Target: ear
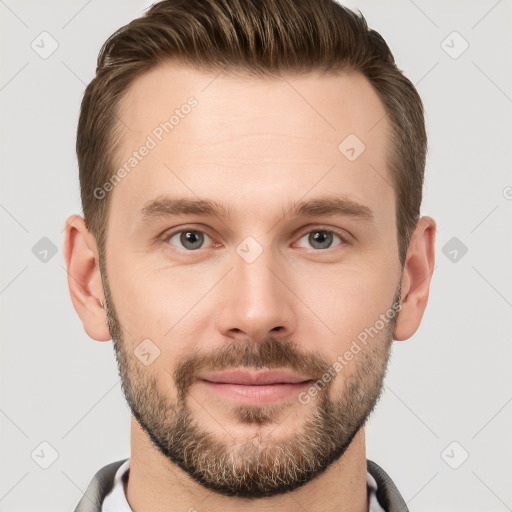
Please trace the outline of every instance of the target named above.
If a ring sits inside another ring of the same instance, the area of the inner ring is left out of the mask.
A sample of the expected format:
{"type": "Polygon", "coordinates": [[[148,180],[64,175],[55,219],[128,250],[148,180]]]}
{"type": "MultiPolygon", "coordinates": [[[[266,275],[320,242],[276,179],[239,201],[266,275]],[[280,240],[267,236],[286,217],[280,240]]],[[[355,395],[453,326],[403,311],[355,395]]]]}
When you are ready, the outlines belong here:
{"type": "Polygon", "coordinates": [[[84,217],[73,215],[67,219],[65,227],[65,236],[63,252],[67,269],[68,285],[72,302],[83,324],[85,330],[90,337],[98,341],[107,341],[112,339],[108,328],[106,310],[101,307],[100,300],[105,303],[103,288],[99,266],[98,252],[95,238],[86,227],[84,217]]]}
{"type": "Polygon", "coordinates": [[[410,338],[419,328],[428,300],[430,285],[435,262],[435,243],[436,223],[431,217],[422,217],[418,222],[410,241],[405,261],[401,289],[401,308],[394,331],[394,339],[401,341],[410,338]]]}

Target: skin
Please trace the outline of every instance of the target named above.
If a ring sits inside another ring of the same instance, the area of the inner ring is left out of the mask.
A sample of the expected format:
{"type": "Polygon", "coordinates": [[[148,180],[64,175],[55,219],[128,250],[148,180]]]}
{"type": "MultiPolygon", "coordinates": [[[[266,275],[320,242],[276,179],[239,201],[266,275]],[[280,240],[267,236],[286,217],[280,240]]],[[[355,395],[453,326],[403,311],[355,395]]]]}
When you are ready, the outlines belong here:
{"type": "Polygon", "coordinates": [[[435,221],[422,216],[413,234],[403,270],[399,264],[394,193],[386,163],[386,148],[389,132],[384,107],[368,81],[360,74],[284,76],[276,80],[246,79],[205,73],[177,63],[166,63],[137,79],[122,101],[119,115],[127,127],[118,157],[120,165],[142,144],[153,129],[191,96],[199,101],[196,107],[112,191],[106,254],[102,270],[96,242],[79,215],[67,218],[64,249],[71,298],[88,335],[99,342],[113,339],[124,391],[132,411],[130,473],[126,494],[132,510],[291,511],[367,511],[364,423],[379,398],[392,340],[406,340],[418,330],[426,305],[434,263],[435,221]],[[330,384],[304,404],[295,395],[274,403],[243,407],[212,391],[197,379],[201,371],[240,368],[245,353],[251,365],[303,370],[304,374],[316,379],[351,347],[351,343],[401,296],[401,311],[340,370],[330,384]],[[162,194],[221,201],[230,207],[232,218],[192,214],[162,217],[147,224],[141,222],[140,209],[162,194]],[[284,215],[292,201],[344,196],[367,207],[374,213],[371,221],[346,215],[303,217],[284,215]],[[365,143],[366,150],[352,163],[337,149],[341,141],[353,132],[365,143]],[[248,235],[255,239],[263,252],[250,264],[235,250],[248,235]],[[161,353],[149,366],[142,364],[133,351],[147,338],[161,353]],[[180,241],[179,229],[206,232],[202,248],[191,250],[180,241]],[[330,248],[319,248],[308,234],[334,232],[330,248]],[[286,484],[272,486],[271,462],[275,462],[286,484]],[[188,467],[176,463],[181,449],[190,455],[188,467]],[[306,462],[328,465],[307,473],[306,462]],[[304,482],[294,481],[293,475],[303,470],[304,482]],[[284,455],[278,450],[285,445],[290,450],[284,455]],[[250,483],[237,478],[249,475],[250,483]],[[227,491],[238,488],[236,497],[227,491]]]}

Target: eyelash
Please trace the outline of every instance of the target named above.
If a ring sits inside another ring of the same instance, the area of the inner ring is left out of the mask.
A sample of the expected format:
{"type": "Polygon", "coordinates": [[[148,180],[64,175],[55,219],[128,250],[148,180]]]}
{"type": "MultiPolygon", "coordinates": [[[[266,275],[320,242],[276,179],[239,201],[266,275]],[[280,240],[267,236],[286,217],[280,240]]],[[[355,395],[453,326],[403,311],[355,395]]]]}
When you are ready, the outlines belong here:
{"type": "MultiPolygon", "coordinates": [[[[348,236],[341,233],[341,232],[326,227],[318,226],[302,233],[297,240],[301,240],[306,235],[316,232],[321,232],[335,235],[339,238],[341,243],[338,245],[333,247],[329,247],[325,249],[310,249],[311,252],[322,253],[332,250],[349,243],[348,236]]],[[[178,234],[189,231],[203,234],[213,240],[213,237],[208,234],[207,232],[200,229],[183,227],[178,230],[166,232],[161,238],[161,242],[164,243],[168,242],[170,238],[178,234]]],[[[184,253],[195,253],[205,248],[202,247],[194,250],[190,250],[182,248],[178,248],[178,251],[184,253]]],[[[168,245],[173,245],[169,243],[168,245]]]]}

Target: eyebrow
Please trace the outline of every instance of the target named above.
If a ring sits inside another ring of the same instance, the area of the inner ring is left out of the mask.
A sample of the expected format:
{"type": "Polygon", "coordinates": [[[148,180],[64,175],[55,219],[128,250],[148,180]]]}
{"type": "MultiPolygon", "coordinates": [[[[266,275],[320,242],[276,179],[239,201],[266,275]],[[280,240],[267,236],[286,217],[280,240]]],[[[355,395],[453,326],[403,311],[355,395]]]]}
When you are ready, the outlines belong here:
{"type": "MultiPolygon", "coordinates": [[[[210,200],[185,198],[181,197],[160,196],[153,200],[146,202],[138,214],[144,224],[152,221],[176,215],[198,215],[216,217],[222,219],[233,218],[233,213],[230,205],[210,200]]],[[[367,221],[374,221],[374,214],[370,208],[346,197],[339,196],[335,197],[321,197],[306,201],[294,202],[282,210],[282,217],[344,216],[367,221]]]]}

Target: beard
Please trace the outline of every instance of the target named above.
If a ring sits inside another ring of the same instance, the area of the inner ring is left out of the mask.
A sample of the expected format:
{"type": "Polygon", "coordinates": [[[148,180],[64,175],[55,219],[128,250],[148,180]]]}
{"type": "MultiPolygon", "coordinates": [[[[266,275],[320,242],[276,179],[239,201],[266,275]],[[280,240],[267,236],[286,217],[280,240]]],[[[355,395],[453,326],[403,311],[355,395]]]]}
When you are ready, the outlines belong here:
{"type": "MultiPolygon", "coordinates": [[[[383,329],[346,364],[335,378],[326,383],[321,378],[334,364],[317,352],[303,352],[298,345],[288,340],[270,336],[258,344],[248,339],[228,343],[211,353],[192,352],[177,361],[172,377],[175,385],[177,398],[171,401],[158,385],[157,375],[166,370],[155,365],[144,366],[133,353],[134,345],[124,340],[122,327],[112,301],[105,270],[100,259],[109,327],[113,342],[123,393],[134,417],[160,453],[199,484],[219,494],[253,499],[278,495],[297,489],[322,473],[345,453],[358,431],[364,426],[380,397],[387,368],[398,312],[393,316],[383,329]],[[225,435],[217,435],[196,419],[190,407],[190,400],[196,401],[203,409],[207,408],[190,392],[201,370],[219,371],[241,367],[255,369],[268,368],[283,368],[295,370],[303,375],[315,376],[314,382],[322,381],[323,388],[306,405],[298,399],[296,405],[285,399],[278,404],[246,405],[230,405],[229,410],[239,423],[249,427],[269,426],[269,432],[264,436],[260,428],[245,436],[233,435],[224,428],[225,435]],[[303,412],[303,420],[285,438],[272,437],[272,433],[296,410],[293,422],[303,412]],[[281,422],[276,422],[285,411],[289,411],[281,422]],[[333,383],[340,385],[334,390],[333,383]]],[[[393,304],[400,303],[400,288],[398,286],[393,304]]]]}

